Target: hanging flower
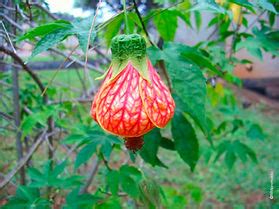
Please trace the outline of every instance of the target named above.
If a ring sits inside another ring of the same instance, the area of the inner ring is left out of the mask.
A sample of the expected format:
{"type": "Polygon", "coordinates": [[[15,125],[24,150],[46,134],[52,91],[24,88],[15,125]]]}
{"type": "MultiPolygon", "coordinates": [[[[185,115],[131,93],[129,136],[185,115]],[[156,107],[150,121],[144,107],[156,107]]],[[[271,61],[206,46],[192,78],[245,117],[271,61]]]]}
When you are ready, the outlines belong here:
{"type": "Polygon", "coordinates": [[[124,138],[126,147],[131,150],[135,151],[141,148],[143,144],[143,135],[150,131],[155,127],[164,128],[172,117],[174,113],[175,104],[169,90],[163,82],[147,57],[146,52],[146,44],[144,38],[137,34],[130,35],[120,35],[113,38],[111,47],[112,55],[112,62],[108,70],[103,83],[94,98],[91,109],[91,115],[96,122],[106,131],[110,133],[124,138]]]}

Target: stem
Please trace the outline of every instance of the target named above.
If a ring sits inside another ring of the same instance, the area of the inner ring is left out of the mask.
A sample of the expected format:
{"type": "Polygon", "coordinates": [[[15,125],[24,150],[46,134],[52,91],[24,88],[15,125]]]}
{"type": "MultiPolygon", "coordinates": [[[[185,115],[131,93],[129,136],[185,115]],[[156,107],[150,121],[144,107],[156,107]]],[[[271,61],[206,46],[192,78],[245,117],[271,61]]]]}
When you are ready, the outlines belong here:
{"type": "Polygon", "coordinates": [[[138,9],[137,5],[135,0],[133,0],[134,7],[137,15],[139,19],[142,26],[142,28],[148,39],[149,43],[153,46],[154,46],[154,44],[151,40],[149,36],[148,32],[146,28],[143,20],[138,9]]]}
{"type": "Polygon", "coordinates": [[[125,24],[126,28],[125,26],[126,30],[126,34],[129,34],[130,32],[128,23],[128,19],[126,5],[126,0],[123,0],[123,5],[125,20],[125,24]]]}
{"type": "Polygon", "coordinates": [[[100,161],[96,158],[93,162],[92,167],[89,173],[88,178],[84,186],[81,188],[80,193],[80,194],[84,194],[84,193],[88,192],[88,189],[91,184],[92,183],[94,178],[97,173],[100,163],[100,161]]]}
{"type": "MultiPolygon", "coordinates": [[[[13,84],[13,99],[14,115],[14,119],[15,125],[18,129],[20,126],[21,120],[20,115],[20,111],[19,92],[19,75],[18,68],[15,67],[12,72],[13,84]]],[[[23,147],[21,141],[21,136],[22,136],[20,131],[17,131],[16,134],[16,149],[18,161],[18,163],[23,156],[23,147]]],[[[25,184],[25,170],[23,166],[20,170],[20,184],[25,184]]],[[[17,7],[15,7],[15,16],[14,20],[16,24],[17,22],[17,7]]],[[[16,28],[14,28],[14,35],[16,35],[16,28]]],[[[15,46],[14,49],[15,51],[15,46]]]]}

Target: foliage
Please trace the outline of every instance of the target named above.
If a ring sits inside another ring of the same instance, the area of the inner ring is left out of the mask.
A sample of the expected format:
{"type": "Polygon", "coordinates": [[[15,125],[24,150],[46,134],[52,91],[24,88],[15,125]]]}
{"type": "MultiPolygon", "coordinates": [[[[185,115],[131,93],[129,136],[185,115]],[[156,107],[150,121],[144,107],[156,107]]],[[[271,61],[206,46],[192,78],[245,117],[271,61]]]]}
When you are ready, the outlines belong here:
{"type": "MultiPolygon", "coordinates": [[[[104,49],[108,47],[113,36],[123,32],[127,26],[133,32],[143,34],[147,42],[153,44],[147,50],[149,58],[169,85],[176,104],[176,111],[170,124],[164,129],[155,129],[145,135],[143,148],[136,154],[127,152],[120,138],[104,132],[89,116],[89,106],[77,101],[77,94],[82,99],[88,95],[86,83],[77,69],[70,87],[56,88],[49,87],[47,91],[48,102],[44,102],[36,85],[24,78],[20,90],[20,104],[22,108],[20,116],[21,122],[20,128],[23,141],[29,144],[28,140],[49,129],[49,119],[53,119],[55,129],[61,132],[54,142],[45,142],[55,154],[47,160],[40,149],[38,156],[32,158],[33,164],[27,170],[27,185],[18,187],[15,194],[3,208],[52,208],[55,204],[55,196],[61,197],[64,201],[62,208],[134,208],[138,205],[148,208],[182,208],[189,205],[200,205],[206,201],[205,188],[190,180],[179,188],[173,187],[171,180],[164,181],[156,177],[157,173],[175,170],[173,163],[169,160],[178,156],[185,167],[186,174],[172,176],[174,182],[184,175],[191,179],[200,164],[205,164],[206,171],[216,167],[226,170],[221,166],[225,165],[227,174],[234,171],[235,167],[243,168],[247,165],[255,165],[260,161],[255,148],[258,143],[266,143],[266,131],[256,120],[245,117],[237,99],[229,88],[221,82],[214,83],[217,77],[229,84],[241,86],[241,81],[232,74],[235,65],[251,63],[249,60],[236,58],[235,53],[244,49],[257,58],[263,61],[263,52],[269,53],[273,56],[278,56],[278,31],[274,27],[278,6],[277,1],[248,1],[244,0],[212,1],[199,0],[193,3],[189,1],[169,1],[169,6],[165,5],[166,1],[157,1],[156,7],[149,10],[141,17],[134,11],[128,12],[128,22],[124,24],[124,13],[120,12],[105,22],[97,21],[90,35],[90,31],[94,17],[84,19],[47,21],[46,23],[38,19],[38,26],[15,38],[19,43],[28,40],[35,45],[31,55],[28,60],[54,47],[64,49],[64,40],[73,35],[77,40],[81,51],[86,54],[87,48],[100,46],[104,49]],[[207,25],[207,29],[215,28],[215,38],[201,41],[194,46],[174,42],[181,20],[187,29],[199,32],[206,22],[202,15],[204,11],[212,13],[212,18],[207,25]],[[143,29],[149,26],[154,26],[158,40],[143,29]],[[247,18],[250,14],[256,17],[259,24],[248,23],[247,18]],[[93,188],[83,190],[91,180],[97,181],[93,188]],[[81,94],[73,93],[71,89],[79,89],[86,88],[81,94]],[[229,52],[223,47],[227,42],[231,42],[229,52]],[[261,19],[260,13],[268,15],[269,19],[261,19]],[[67,95],[68,101],[62,102],[62,95],[67,95]],[[232,9],[232,5],[237,5],[238,10],[232,9]],[[78,79],[81,79],[81,85],[76,84],[78,79]],[[87,172],[92,165],[93,171],[87,172]]],[[[11,95],[11,76],[8,72],[0,74],[1,80],[8,85],[2,90],[11,95]]],[[[27,9],[27,5],[23,2],[17,5],[24,11],[27,9]]],[[[61,72],[65,84],[66,77],[73,72],[61,72]]],[[[48,78],[42,82],[46,84],[52,79],[48,78]]],[[[7,136],[10,132],[6,131],[0,134],[7,136]]],[[[9,127],[9,122],[2,122],[9,127]]],[[[43,73],[37,73],[42,77],[43,73]]]]}

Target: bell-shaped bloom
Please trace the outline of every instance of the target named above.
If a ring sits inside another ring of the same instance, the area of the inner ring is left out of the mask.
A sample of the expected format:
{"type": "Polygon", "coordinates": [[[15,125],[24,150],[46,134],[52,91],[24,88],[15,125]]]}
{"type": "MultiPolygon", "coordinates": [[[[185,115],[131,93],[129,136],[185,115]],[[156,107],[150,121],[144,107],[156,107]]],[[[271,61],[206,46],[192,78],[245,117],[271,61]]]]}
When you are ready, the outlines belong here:
{"type": "Polygon", "coordinates": [[[96,122],[106,131],[112,134],[123,137],[127,148],[131,150],[135,151],[141,148],[143,144],[143,135],[150,131],[155,127],[164,128],[172,117],[174,113],[175,104],[169,90],[163,82],[146,55],[146,47],[145,40],[138,34],[120,35],[113,38],[111,47],[112,55],[112,63],[109,68],[101,86],[94,98],[91,109],[91,115],[96,122]]]}

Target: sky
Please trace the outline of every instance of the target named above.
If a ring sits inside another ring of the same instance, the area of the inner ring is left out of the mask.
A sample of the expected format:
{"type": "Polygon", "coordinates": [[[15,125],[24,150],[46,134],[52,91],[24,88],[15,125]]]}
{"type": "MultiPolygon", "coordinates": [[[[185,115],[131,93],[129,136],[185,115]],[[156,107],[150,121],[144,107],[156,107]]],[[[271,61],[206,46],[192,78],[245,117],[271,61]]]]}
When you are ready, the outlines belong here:
{"type": "Polygon", "coordinates": [[[89,11],[84,11],[80,8],[74,8],[74,0],[46,0],[46,1],[49,5],[50,11],[53,12],[67,13],[71,14],[76,17],[87,17],[92,13],[89,11]]]}

